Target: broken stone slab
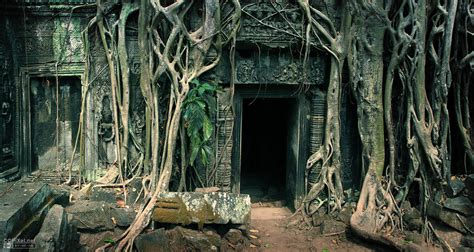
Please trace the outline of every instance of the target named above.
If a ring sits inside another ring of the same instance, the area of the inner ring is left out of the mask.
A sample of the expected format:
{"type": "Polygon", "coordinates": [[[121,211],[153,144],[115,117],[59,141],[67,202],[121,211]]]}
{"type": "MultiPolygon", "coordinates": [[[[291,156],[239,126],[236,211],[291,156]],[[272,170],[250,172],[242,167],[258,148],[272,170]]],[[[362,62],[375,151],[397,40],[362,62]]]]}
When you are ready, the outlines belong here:
{"type": "Polygon", "coordinates": [[[136,247],[137,251],[146,252],[166,252],[171,251],[169,245],[164,228],[160,228],[149,233],[142,234],[137,237],[134,243],[136,247]]]}
{"type": "Polygon", "coordinates": [[[67,249],[73,248],[77,242],[78,235],[74,227],[68,223],[67,214],[63,207],[59,205],[54,205],[49,211],[38,234],[34,238],[36,247],[35,250],[40,251],[64,251],[67,249]]]}
{"type": "Polygon", "coordinates": [[[448,198],[444,203],[444,207],[455,211],[465,216],[473,216],[474,214],[474,208],[472,203],[470,199],[466,197],[462,196],[458,196],[460,197],[452,198],[448,198]]]}
{"type": "Polygon", "coordinates": [[[462,192],[465,187],[465,185],[459,178],[455,177],[454,179],[451,179],[445,187],[445,191],[448,197],[453,198],[451,197],[455,197],[461,192],[462,192]]]}
{"type": "Polygon", "coordinates": [[[119,227],[127,227],[131,225],[136,216],[136,212],[133,209],[129,208],[112,208],[110,212],[111,216],[112,219],[113,217],[113,222],[119,227]]]}
{"type": "Polygon", "coordinates": [[[424,235],[416,231],[415,232],[411,231],[406,231],[404,232],[405,236],[405,241],[410,242],[412,242],[416,244],[421,245],[424,243],[424,235]]]}
{"type": "Polygon", "coordinates": [[[474,235],[466,235],[465,237],[464,235],[461,241],[462,244],[467,247],[474,248],[474,235]]]}
{"type": "Polygon", "coordinates": [[[320,226],[320,230],[321,234],[335,234],[344,233],[346,230],[346,224],[345,224],[342,222],[331,219],[323,220],[320,226]]]}
{"type": "Polygon", "coordinates": [[[71,206],[67,207],[66,210],[69,216],[69,221],[77,227],[79,231],[94,232],[109,230],[113,230],[115,226],[112,220],[110,211],[111,205],[106,202],[98,201],[81,200],[76,202],[71,206]]]}
{"type": "Polygon", "coordinates": [[[79,242],[81,247],[77,250],[71,250],[74,251],[87,252],[92,251],[90,252],[95,251],[100,247],[110,242],[115,238],[120,236],[123,232],[123,230],[117,228],[112,231],[92,232],[91,233],[83,232],[80,233],[80,238],[79,242]]]}
{"type": "Polygon", "coordinates": [[[411,208],[409,208],[405,210],[407,212],[403,215],[403,219],[406,223],[409,230],[421,230],[421,229],[423,225],[421,213],[418,210],[418,209],[410,207],[411,208]]]}
{"type": "Polygon", "coordinates": [[[68,206],[70,202],[69,200],[70,198],[70,187],[61,185],[49,185],[51,189],[53,195],[55,199],[55,204],[58,204],[64,207],[68,206]]]}
{"type": "Polygon", "coordinates": [[[468,247],[461,247],[463,246],[455,248],[455,251],[458,252],[473,252],[473,249],[468,247]]]}
{"type": "Polygon", "coordinates": [[[474,174],[471,174],[467,176],[464,182],[466,188],[465,190],[465,194],[472,200],[474,200],[474,174]]]}
{"type": "Polygon", "coordinates": [[[204,193],[188,192],[169,192],[160,194],[152,215],[154,221],[165,223],[171,223],[188,225],[192,223],[203,224],[244,224],[248,223],[250,219],[251,208],[250,195],[221,192],[204,193]]]}
{"type": "Polygon", "coordinates": [[[32,237],[41,228],[41,223],[49,208],[54,202],[54,198],[52,195],[51,189],[47,184],[41,183],[31,183],[13,182],[15,183],[0,184],[0,192],[4,192],[0,199],[0,247],[3,247],[3,241],[6,239],[13,239],[19,237],[32,237]]]}
{"type": "Polygon", "coordinates": [[[470,232],[466,228],[466,226],[471,228],[472,224],[473,218],[467,218],[453,211],[443,208],[443,206],[432,201],[429,201],[427,207],[427,214],[431,217],[435,218],[443,222],[447,225],[461,232],[461,233],[465,233],[470,232]]]}
{"type": "Polygon", "coordinates": [[[235,245],[241,242],[245,239],[243,235],[241,230],[235,229],[230,229],[226,234],[224,237],[227,241],[234,245],[235,245]]]}
{"type": "Polygon", "coordinates": [[[111,188],[103,188],[97,187],[99,188],[92,188],[90,194],[89,198],[91,201],[106,202],[111,204],[115,204],[117,199],[115,191],[110,189],[111,188]]]}
{"type": "Polygon", "coordinates": [[[207,231],[203,232],[195,230],[183,228],[178,226],[173,229],[166,231],[166,236],[169,242],[170,247],[172,251],[218,251],[221,246],[221,237],[215,232],[211,231],[207,231]]]}
{"type": "Polygon", "coordinates": [[[249,247],[250,243],[249,239],[246,238],[240,229],[230,229],[224,236],[224,237],[221,244],[221,251],[246,251],[245,249],[249,247]]]}

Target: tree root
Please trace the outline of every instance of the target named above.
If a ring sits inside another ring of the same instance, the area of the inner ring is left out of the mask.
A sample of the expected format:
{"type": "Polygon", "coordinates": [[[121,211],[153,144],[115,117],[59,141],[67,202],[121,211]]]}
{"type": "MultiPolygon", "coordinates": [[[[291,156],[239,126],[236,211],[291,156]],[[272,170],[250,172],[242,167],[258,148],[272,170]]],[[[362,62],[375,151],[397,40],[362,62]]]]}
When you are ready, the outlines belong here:
{"type": "Polygon", "coordinates": [[[392,235],[397,225],[396,219],[401,220],[398,212],[396,208],[396,204],[390,192],[384,189],[383,184],[378,179],[374,171],[369,170],[365,178],[356,211],[355,211],[351,217],[350,222],[351,229],[359,236],[365,239],[392,247],[404,251],[421,251],[421,247],[413,243],[408,243],[399,236],[392,235]]]}

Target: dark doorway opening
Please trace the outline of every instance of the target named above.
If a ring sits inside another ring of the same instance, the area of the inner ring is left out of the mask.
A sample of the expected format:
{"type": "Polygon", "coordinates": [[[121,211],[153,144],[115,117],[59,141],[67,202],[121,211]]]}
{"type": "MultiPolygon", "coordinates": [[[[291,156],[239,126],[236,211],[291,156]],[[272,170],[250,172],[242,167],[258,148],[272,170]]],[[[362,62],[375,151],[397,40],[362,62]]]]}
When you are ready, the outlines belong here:
{"type": "Polygon", "coordinates": [[[296,99],[282,98],[251,98],[242,100],[242,130],[241,169],[240,192],[251,196],[252,202],[269,202],[282,200],[286,200],[288,192],[288,167],[290,135],[290,128],[296,102],[296,99]]]}
{"type": "MultiPolygon", "coordinates": [[[[54,171],[55,169],[66,169],[70,162],[78,130],[79,116],[81,108],[81,81],[79,77],[59,77],[57,82],[55,77],[38,77],[30,79],[30,98],[31,120],[31,139],[32,143],[31,164],[32,170],[45,170],[54,171]]],[[[77,163],[78,159],[76,154],[76,159],[72,162],[77,163]]]]}

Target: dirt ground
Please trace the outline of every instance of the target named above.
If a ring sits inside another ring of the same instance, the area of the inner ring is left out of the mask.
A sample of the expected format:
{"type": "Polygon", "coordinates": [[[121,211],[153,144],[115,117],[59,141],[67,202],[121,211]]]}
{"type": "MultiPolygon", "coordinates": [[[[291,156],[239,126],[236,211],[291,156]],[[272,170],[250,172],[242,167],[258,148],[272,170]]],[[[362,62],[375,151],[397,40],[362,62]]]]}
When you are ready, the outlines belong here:
{"type": "Polygon", "coordinates": [[[363,244],[351,237],[347,237],[346,233],[329,236],[322,236],[318,227],[311,230],[301,230],[295,227],[287,227],[289,218],[291,212],[288,208],[268,207],[258,207],[252,209],[251,224],[251,228],[249,232],[252,238],[251,242],[256,245],[255,248],[250,248],[250,251],[341,251],[388,251],[373,245],[367,245],[363,244]]]}
{"type": "MultiPolygon", "coordinates": [[[[297,227],[288,225],[292,211],[285,207],[253,207],[252,210],[250,235],[252,244],[248,251],[321,251],[325,252],[336,251],[393,251],[393,249],[370,243],[351,234],[350,229],[347,227],[345,232],[338,234],[322,235],[318,226],[308,230],[302,230],[297,227]]],[[[441,227],[436,227],[438,234],[444,238],[454,249],[459,245],[462,235],[457,232],[450,230],[445,230],[441,227]]],[[[422,249],[425,251],[443,251],[439,246],[429,246],[425,244],[422,249]]]]}

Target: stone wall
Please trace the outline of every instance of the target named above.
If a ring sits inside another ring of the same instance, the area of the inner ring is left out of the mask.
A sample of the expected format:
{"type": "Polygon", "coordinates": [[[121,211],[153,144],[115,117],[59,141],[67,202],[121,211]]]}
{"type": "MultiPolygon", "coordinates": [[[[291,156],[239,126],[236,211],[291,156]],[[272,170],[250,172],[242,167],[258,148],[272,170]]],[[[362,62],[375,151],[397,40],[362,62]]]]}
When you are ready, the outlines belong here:
{"type": "MultiPolygon", "coordinates": [[[[44,1],[25,1],[23,6],[13,1],[3,1],[1,8],[0,26],[3,32],[0,42],[3,53],[0,72],[3,77],[0,83],[1,96],[0,103],[12,105],[7,113],[11,114],[0,119],[10,118],[10,120],[3,120],[4,131],[9,134],[2,134],[3,142],[9,142],[11,147],[1,148],[4,153],[13,150],[13,161],[7,166],[1,165],[0,169],[5,169],[12,166],[21,168],[20,172],[25,173],[32,170],[31,154],[36,152],[33,142],[35,137],[30,120],[37,120],[34,111],[34,103],[48,97],[48,101],[39,105],[52,116],[53,124],[55,120],[55,100],[61,100],[65,107],[70,106],[69,101],[69,91],[77,90],[79,102],[81,95],[81,84],[83,57],[81,32],[95,9],[88,7],[72,9],[86,1],[76,1],[72,4],[60,4],[57,0],[49,5],[44,1]],[[70,76],[70,79],[74,79],[74,86],[67,88],[57,81],[64,76],[70,76]],[[51,95],[45,96],[45,90],[41,83],[47,85],[51,95]],[[55,84],[61,87],[56,91],[55,84]],[[12,121],[9,126],[8,121],[12,121]]],[[[62,119],[56,128],[61,132],[60,138],[52,134],[52,139],[38,139],[38,142],[68,140],[72,142],[74,137],[69,133],[74,126],[62,119]]],[[[65,117],[68,112],[60,107],[59,113],[65,117]]],[[[70,142],[67,149],[71,152],[72,146],[70,142]]],[[[51,131],[51,127],[47,126],[48,130],[51,131]]],[[[63,157],[63,161],[69,158],[63,157]]]]}
{"type": "MultiPolygon", "coordinates": [[[[25,0],[24,5],[13,3],[3,3],[0,24],[3,31],[0,46],[0,103],[4,112],[10,115],[0,115],[0,131],[13,133],[7,137],[2,135],[0,142],[3,146],[0,158],[10,155],[13,161],[7,165],[0,165],[0,176],[9,167],[29,165],[18,161],[26,160],[31,153],[24,151],[31,142],[31,136],[25,117],[29,107],[29,69],[35,69],[38,76],[44,71],[45,76],[54,77],[56,69],[61,69],[61,75],[74,75],[79,78],[84,78],[83,73],[76,75],[84,65],[84,55],[81,34],[89,21],[95,14],[95,6],[77,6],[96,1],[92,0],[50,0],[46,1],[34,0],[25,0]]],[[[328,80],[328,55],[320,51],[313,50],[304,65],[303,46],[297,42],[301,40],[302,16],[296,4],[291,1],[242,1],[242,27],[238,35],[235,61],[236,85],[300,85],[311,101],[316,86],[324,94],[328,80]]],[[[100,41],[94,36],[89,36],[91,44],[90,72],[87,80],[81,79],[83,96],[85,100],[85,150],[85,168],[84,175],[87,180],[94,180],[104,174],[106,170],[115,160],[113,131],[111,125],[113,121],[112,115],[110,83],[106,61],[100,41]],[[85,86],[88,92],[84,94],[85,86]]],[[[229,191],[232,165],[232,143],[226,144],[227,140],[232,138],[232,125],[229,97],[219,97],[217,112],[216,153],[215,157],[217,174],[212,183],[229,191]]],[[[137,46],[137,14],[130,16],[127,32],[127,48],[129,52],[129,64],[131,71],[131,129],[134,133],[135,140],[141,143],[144,137],[144,104],[139,86],[139,54],[137,46]]],[[[349,185],[355,181],[349,181],[357,171],[357,162],[352,160],[357,148],[357,138],[351,130],[355,124],[349,109],[343,109],[342,119],[344,144],[342,152],[344,168],[343,175],[349,185]]],[[[215,81],[227,89],[231,81],[231,65],[229,61],[229,48],[224,48],[222,60],[215,69],[203,77],[209,81],[215,81]]],[[[332,5],[324,7],[330,9],[338,22],[337,12],[332,5]]],[[[114,22],[118,15],[110,15],[110,22],[114,22]]],[[[321,130],[308,130],[314,134],[321,134],[321,130]]],[[[321,137],[308,135],[308,138],[320,139],[321,137]]],[[[131,161],[139,153],[131,153],[131,161]]],[[[320,110],[315,116],[324,117],[320,110]]],[[[343,106],[352,106],[349,102],[343,106]]],[[[93,28],[89,35],[95,33],[93,28]]]]}

